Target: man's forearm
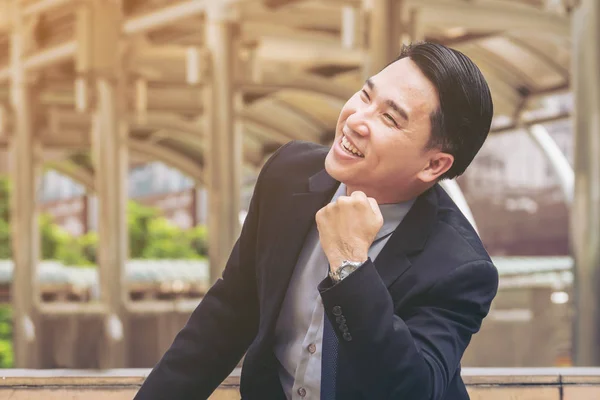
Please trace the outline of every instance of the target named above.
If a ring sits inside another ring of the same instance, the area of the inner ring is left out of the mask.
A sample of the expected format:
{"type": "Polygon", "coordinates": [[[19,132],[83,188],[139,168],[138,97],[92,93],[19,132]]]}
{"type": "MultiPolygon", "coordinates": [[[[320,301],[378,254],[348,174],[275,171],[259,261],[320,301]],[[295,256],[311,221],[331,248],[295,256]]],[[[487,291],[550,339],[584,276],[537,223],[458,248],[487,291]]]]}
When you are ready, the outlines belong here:
{"type": "Polygon", "coordinates": [[[394,316],[392,301],[372,262],[368,261],[344,280],[334,285],[326,278],[319,287],[322,297],[325,311],[338,335],[340,347],[349,358],[364,391],[374,398],[388,399],[393,394],[394,398],[401,395],[413,399],[430,399],[430,371],[417,349],[408,329],[405,324],[394,326],[394,320],[399,318],[394,316]]]}

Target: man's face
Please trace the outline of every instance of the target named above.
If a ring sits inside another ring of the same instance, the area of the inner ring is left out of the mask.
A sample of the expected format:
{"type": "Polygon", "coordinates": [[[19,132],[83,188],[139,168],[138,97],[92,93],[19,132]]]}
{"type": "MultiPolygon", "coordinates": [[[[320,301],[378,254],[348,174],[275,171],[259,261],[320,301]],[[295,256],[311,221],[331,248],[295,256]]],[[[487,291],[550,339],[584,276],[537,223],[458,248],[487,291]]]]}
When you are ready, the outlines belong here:
{"type": "Polygon", "coordinates": [[[412,60],[405,58],[392,64],[368,80],[360,91],[350,98],[341,111],[336,129],[335,141],[327,156],[325,163],[327,171],[331,176],[347,185],[349,192],[357,190],[364,191],[368,196],[376,198],[379,203],[396,202],[427,180],[429,176],[425,172],[439,151],[435,149],[427,150],[427,144],[430,138],[431,128],[430,116],[439,106],[438,94],[434,85],[429,81],[412,60]]]}

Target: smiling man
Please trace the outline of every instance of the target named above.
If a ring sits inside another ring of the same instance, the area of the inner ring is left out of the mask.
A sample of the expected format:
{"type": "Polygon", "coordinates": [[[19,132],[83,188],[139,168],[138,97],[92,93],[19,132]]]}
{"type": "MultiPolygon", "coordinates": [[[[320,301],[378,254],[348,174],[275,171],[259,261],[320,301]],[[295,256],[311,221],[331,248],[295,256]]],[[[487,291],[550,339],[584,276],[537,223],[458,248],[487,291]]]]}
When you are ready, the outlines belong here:
{"type": "Polygon", "coordinates": [[[425,43],[405,47],[399,58],[366,82],[341,111],[332,148],[296,141],[279,148],[261,171],[246,221],[220,281],[215,283],[139,391],[136,399],[206,399],[233,369],[245,352],[240,391],[243,399],[369,399],[460,400],[469,398],[460,374],[460,360],[470,340],[479,329],[498,288],[498,274],[473,228],[438,183],[442,179],[453,178],[463,173],[485,141],[490,128],[493,109],[489,88],[479,69],[465,55],[441,45],[425,43]]]}

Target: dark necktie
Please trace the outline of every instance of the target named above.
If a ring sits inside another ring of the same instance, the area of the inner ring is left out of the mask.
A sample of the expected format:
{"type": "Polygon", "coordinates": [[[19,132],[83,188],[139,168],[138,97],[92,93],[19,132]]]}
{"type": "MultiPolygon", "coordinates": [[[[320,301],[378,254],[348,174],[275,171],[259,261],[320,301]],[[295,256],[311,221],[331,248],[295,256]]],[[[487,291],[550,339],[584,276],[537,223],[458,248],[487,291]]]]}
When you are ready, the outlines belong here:
{"type": "Polygon", "coordinates": [[[321,381],[321,400],[335,400],[336,384],[336,377],[338,357],[338,340],[327,315],[324,315],[323,334],[322,360],[321,381]]]}

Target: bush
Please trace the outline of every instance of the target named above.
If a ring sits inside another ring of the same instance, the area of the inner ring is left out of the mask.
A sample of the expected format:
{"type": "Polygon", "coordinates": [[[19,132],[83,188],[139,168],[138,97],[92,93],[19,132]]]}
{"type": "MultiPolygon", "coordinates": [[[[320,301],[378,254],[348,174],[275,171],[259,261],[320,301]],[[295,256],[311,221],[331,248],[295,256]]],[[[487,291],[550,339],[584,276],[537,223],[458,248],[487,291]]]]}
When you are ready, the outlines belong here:
{"type": "Polygon", "coordinates": [[[194,251],[199,255],[203,257],[208,257],[208,231],[206,225],[199,225],[190,229],[186,232],[189,242],[194,251]]]}
{"type": "Polygon", "coordinates": [[[151,221],[158,217],[160,213],[156,209],[142,205],[133,201],[128,201],[127,218],[129,238],[129,250],[130,258],[142,258],[142,255],[148,244],[149,228],[151,221]]]}
{"type": "Polygon", "coordinates": [[[78,245],[84,256],[87,261],[92,264],[97,264],[97,254],[98,236],[96,232],[89,232],[77,239],[78,245]]]}
{"type": "Polygon", "coordinates": [[[10,226],[6,219],[0,219],[0,259],[9,259],[12,257],[11,238],[10,226]]]}
{"type": "Polygon", "coordinates": [[[152,219],[148,227],[148,235],[145,249],[142,254],[142,258],[155,259],[185,259],[198,258],[198,254],[194,250],[191,245],[188,235],[183,231],[163,217],[152,219]]]}
{"type": "Polygon", "coordinates": [[[0,368],[14,368],[12,339],[13,332],[12,325],[12,316],[11,307],[7,305],[2,305],[0,308],[0,368]]]}
{"type": "MultiPolygon", "coordinates": [[[[129,201],[127,216],[130,254],[130,258],[151,258],[188,259],[208,256],[208,235],[206,226],[198,226],[186,231],[181,230],[160,215],[158,210],[129,201]]],[[[56,260],[70,266],[87,266],[97,264],[97,252],[98,236],[96,232],[90,232],[78,238],[72,237],[63,229],[54,223],[49,215],[40,215],[39,224],[41,239],[40,257],[45,260],[56,260]]],[[[0,177],[0,259],[12,259],[10,221],[9,192],[10,186],[7,179],[0,177]]],[[[10,305],[0,306],[0,368],[13,368],[12,323],[12,314],[10,305]]]]}

